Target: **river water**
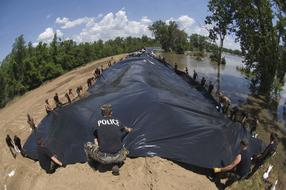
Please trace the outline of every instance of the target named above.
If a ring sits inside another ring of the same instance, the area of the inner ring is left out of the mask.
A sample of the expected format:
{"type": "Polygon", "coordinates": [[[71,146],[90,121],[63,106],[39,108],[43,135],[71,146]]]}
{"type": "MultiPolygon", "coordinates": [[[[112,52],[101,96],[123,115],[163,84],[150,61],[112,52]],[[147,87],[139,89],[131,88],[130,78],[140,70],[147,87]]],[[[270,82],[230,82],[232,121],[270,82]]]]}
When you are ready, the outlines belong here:
{"type": "MultiPolygon", "coordinates": [[[[225,65],[221,65],[220,72],[220,90],[231,99],[232,105],[242,105],[247,101],[248,97],[252,95],[250,84],[250,80],[246,78],[244,74],[240,72],[237,68],[243,66],[243,58],[239,56],[228,54],[224,54],[227,64],[225,65]]],[[[217,64],[211,63],[210,58],[206,57],[201,61],[196,60],[194,57],[186,55],[182,55],[167,53],[159,53],[170,63],[177,63],[179,69],[183,70],[187,67],[190,75],[192,76],[194,68],[197,72],[199,77],[199,81],[204,76],[208,81],[212,81],[217,87],[217,72],[218,74],[217,64]]],[[[280,94],[279,102],[277,106],[269,106],[269,112],[273,114],[273,117],[281,123],[284,124],[286,123],[285,117],[283,113],[283,107],[285,103],[286,99],[286,85],[284,85],[283,89],[280,94]]]]}

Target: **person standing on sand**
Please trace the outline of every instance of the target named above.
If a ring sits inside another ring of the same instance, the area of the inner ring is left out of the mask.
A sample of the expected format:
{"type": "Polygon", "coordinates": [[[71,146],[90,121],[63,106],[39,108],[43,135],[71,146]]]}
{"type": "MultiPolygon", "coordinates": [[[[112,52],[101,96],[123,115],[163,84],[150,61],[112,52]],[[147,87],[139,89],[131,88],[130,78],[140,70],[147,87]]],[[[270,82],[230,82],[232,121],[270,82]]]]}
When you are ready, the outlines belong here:
{"type": "Polygon", "coordinates": [[[58,93],[55,93],[54,99],[56,106],[57,107],[61,107],[63,104],[59,99],[58,93]]]}
{"type": "Polygon", "coordinates": [[[11,137],[7,134],[5,141],[6,141],[7,146],[8,146],[11,153],[14,159],[16,158],[17,154],[19,151],[18,151],[16,146],[11,137]]]}
{"type": "Polygon", "coordinates": [[[45,102],[45,109],[47,113],[48,114],[53,111],[53,109],[49,103],[49,99],[46,99],[45,102]]]}
{"type": "Polygon", "coordinates": [[[72,101],[68,93],[68,91],[65,95],[65,97],[66,97],[69,104],[72,102],[72,101]]]}
{"type": "Polygon", "coordinates": [[[99,68],[95,68],[97,69],[94,71],[95,80],[96,79],[100,78],[101,72],[99,68]]]}
{"type": "Polygon", "coordinates": [[[84,149],[86,153],[88,160],[92,159],[93,160],[102,164],[106,165],[113,164],[112,171],[113,175],[119,175],[119,167],[125,160],[128,153],[127,149],[123,145],[121,137],[123,132],[131,133],[132,129],[124,126],[120,121],[112,116],[112,106],[109,104],[105,104],[101,106],[101,111],[102,117],[97,122],[94,132],[94,143],[89,142],[84,145],[84,149]]]}
{"type": "Polygon", "coordinates": [[[76,92],[79,98],[81,97],[81,93],[83,90],[82,86],[81,85],[76,88],[76,92]]]}
{"type": "Polygon", "coordinates": [[[47,172],[46,173],[50,174],[54,173],[59,166],[61,167],[65,167],[65,166],[61,161],[57,159],[56,155],[51,152],[47,147],[45,142],[43,138],[40,138],[37,142],[37,151],[39,163],[42,169],[43,169],[47,172]]]}
{"type": "Polygon", "coordinates": [[[71,87],[68,91],[69,96],[73,99],[74,97],[73,91],[71,87]]]}
{"type": "Polygon", "coordinates": [[[29,115],[31,114],[27,114],[27,123],[28,123],[30,127],[33,131],[36,130],[36,125],[34,119],[29,115]]]}

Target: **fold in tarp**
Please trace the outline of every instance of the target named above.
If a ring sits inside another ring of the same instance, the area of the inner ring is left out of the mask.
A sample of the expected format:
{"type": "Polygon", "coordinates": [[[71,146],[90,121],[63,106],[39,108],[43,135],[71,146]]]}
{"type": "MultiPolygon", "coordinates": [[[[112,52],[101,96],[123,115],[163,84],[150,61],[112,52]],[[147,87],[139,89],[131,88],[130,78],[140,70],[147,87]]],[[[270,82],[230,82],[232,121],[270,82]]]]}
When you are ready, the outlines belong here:
{"type": "Polygon", "coordinates": [[[248,132],[239,124],[233,122],[217,111],[213,100],[204,96],[184,77],[177,75],[170,66],[166,65],[147,55],[135,58],[129,58],[116,64],[104,71],[103,75],[89,91],[90,95],[78,101],[54,111],[45,117],[39,125],[37,133],[32,133],[24,145],[24,150],[28,157],[35,159],[39,158],[36,151],[36,139],[42,137],[46,140],[48,147],[66,164],[80,163],[86,162],[86,157],[82,146],[87,142],[93,140],[92,130],[100,116],[100,105],[110,103],[113,107],[113,115],[123,122],[127,126],[134,130],[124,138],[125,145],[130,152],[129,157],[158,156],[172,160],[205,168],[223,166],[231,162],[238,153],[240,140],[244,138],[250,138],[250,153],[255,154],[261,152],[262,146],[261,141],[251,138],[248,132]]]}

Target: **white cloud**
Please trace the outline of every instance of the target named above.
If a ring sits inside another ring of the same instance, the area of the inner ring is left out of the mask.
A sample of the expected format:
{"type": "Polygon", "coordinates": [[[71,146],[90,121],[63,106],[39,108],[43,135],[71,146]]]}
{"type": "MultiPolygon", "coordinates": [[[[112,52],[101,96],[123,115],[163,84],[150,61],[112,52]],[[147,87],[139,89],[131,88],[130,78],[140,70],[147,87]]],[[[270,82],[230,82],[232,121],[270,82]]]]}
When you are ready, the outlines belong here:
{"type": "Polygon", "coordinates": [[[168,25],[169,21],[175,21],[177,24],[179,28],[179,29],[183,30],[189,35],[196,33],[202,35],[207,36],[208,34],[208,29],[207,31],[206,26],[202,26],[198,23],[192,18],[187,15],[183,15],[177,18],[171,18],[165,21],[168,25]]]}
{"type": "Polygon", "coordinates": [[[32,43],[32,46],[35,47],[39,44],[39,42],[36,42],[32,43]]]}
{"type": "Polygon", "coordinates": [[[146,35],[150,37],[151,37],[151,32],[148,28],[148,26],[153,22],[145,16],[138,21],[129,20],[128,18],[125,10],[120,10],[115,14],[111,12],[101,17],[101,20],[83,28],[80,34],[74,36],[74,39],[78,42],[86,42],[93,41],[101,39],[103,40],[107,40],[112,39],[119,36],[122,37],[132,36],[135,37],[141,37],[142,35],[146,35]]]}
{"type": "Polygon", "coordinates": [[[64,34],[61,30],[57,29],[56,32],[58,38],[62,38],[64,35],[64,34]]]}
{"type": "MultiPolygon", "coordinates": [[[[152,37],[152,34],[148,27],[153,21],[146,16],[144,16],[138,20],[130,20],[127,15],[126,10],[122,9],[115,13],[111,12],[104,15],[100,14],[95,17],[83,17],[73,20],[66,17],[60,17],[56,18],[55,23],[62,29],[69,30],[70,35],[65,37],[65,39],[71,39],[77,42],[90,42],[95,41],[101,39],[105,41],[111,39],[118,37],[126,37],[130,36],[135,37],[140,37],[143,35],[147,35],[148,37],[152,37]],[[74,33],[72,29],[76,27],[80,27],[81,31],[78,33],[74,33]]],[[[212,26],[206,25],[201,25],[192,18],[187,15],[183,15],[176,18],[171,18],[165,21],[167,24],[170,21],[175,21],[180,29],[182,29],[189,35],[196,33],[201,35],[208,36],[208,29],[212,26]]],[[[37,41],[44,41],[49,43],[52,39],[55,31],[51,28],[47,28],[44,32],[40,34],[37,41]]],[[[239,44],[234,42],[233,37],[227,37],[225,41],[225,47],[230,48],[239,48],[239,44]]],[[[63,34],[61,30],[56,30],[58,37],[63,37],[63,34]]]]}
{"type": "Polygon", "coordinates": [[[50,28],[46,28],[44,32],[41,33],[38,37],[38,41],[47,41],[52,38],[53,38],[54,33],[53,29],[49,27],[50,28]]]}
{"type": "Polygon", "coordinates": [[[64,29],[73,28],[79,26],[83,24],[86,24],[88,26],[92,25],[94,23],[95,19],[96,18],[90,17],[84,17],[76,19],[72,21],[69,20],[69,18],[63,17],[64,18],[59,17],[57,18],[56,19],[55,23],[61,25],[61,28],[64,29]]]}
{"type": "Polygon", "coordinates": [[[55,33],[57,33],[57,37],[62,38],[64,34],[63,34],[61,30],[58,30],[54,31],[53,28],[49,27],[45,29],[45,31],[40,34],[39,35],[37,39],[37,42],[34,43],[35,46],[38,42],[44,42],[49,43],[51,42],[53,38],[55,33]]]}

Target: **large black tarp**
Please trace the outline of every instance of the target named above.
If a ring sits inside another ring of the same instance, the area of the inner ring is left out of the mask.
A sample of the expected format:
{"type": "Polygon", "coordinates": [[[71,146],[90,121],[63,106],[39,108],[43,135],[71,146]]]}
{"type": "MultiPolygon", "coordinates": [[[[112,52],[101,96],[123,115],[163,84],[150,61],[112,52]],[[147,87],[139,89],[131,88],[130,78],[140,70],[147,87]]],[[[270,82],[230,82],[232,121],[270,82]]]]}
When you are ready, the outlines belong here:
{"type": "Polygon", "coordinates": [[[249,137],[249,133],[239,124],[231,121],[222,114],[216,111],[214,102],[211,98],[207,98],[192,85],[190,85],[187,79],[175,73],[172,68],[147,55],[134,58],[129,58],[114,65],[105,71],[103,75],[89,91],[90,95],[76,102],[54,111],[43,119],[39,125],[37,134],[32,133],[24,145],[25,152],[31,159],[37,159],[36,144],[36,139],[42,136],[46,139],[48,146],[64,163],[69,164],[80,162],[86,162],[83,146],[86,142],[93,140],[92,131],[100,114],[100,105],[110,102],[113,106],[113,114],[126,125],[133,128],[133,132],[124,138],[124,142],[130,153],[129,157],[152,156],[158,156],[172,160],[205,168],[218,167],[230,163],[239,151],[239,143],[242,138],[250,138],[250,151],[254,154],[262,150],[261,142],[249,137]]]}

